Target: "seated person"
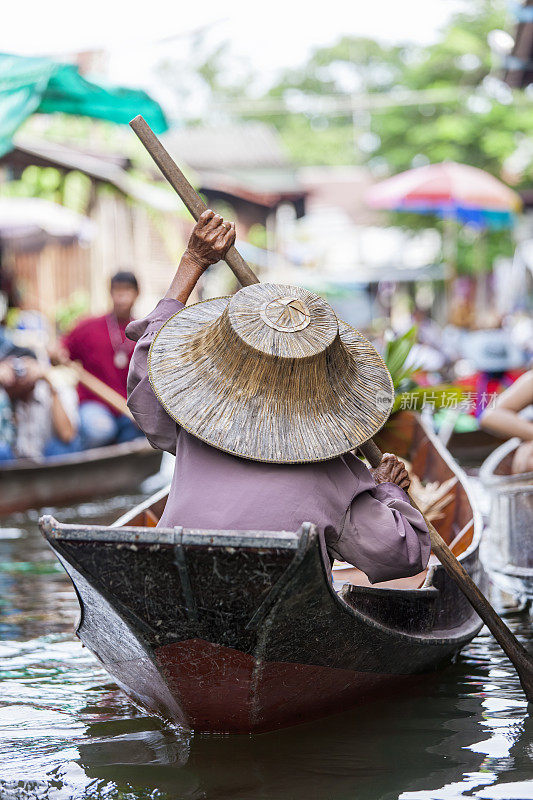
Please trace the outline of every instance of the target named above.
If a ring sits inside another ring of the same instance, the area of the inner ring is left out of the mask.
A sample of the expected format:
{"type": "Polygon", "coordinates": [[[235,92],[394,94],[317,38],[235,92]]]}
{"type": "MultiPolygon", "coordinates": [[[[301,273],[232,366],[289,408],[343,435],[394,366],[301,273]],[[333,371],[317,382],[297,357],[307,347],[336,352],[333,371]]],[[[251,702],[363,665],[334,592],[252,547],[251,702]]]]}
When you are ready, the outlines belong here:
{"type": "Polygon", "coordinates": [[[57,389],[49,371],[31,357],[23,356],[0,360],[0,461],[8,461],[20,458],[32,459],[75,452],[82,447],[77,434],[76,397],[69,394],[68,387],[57,389]]]}
{"type": "MultiPolygon", "coordinates": [[[[309,299],[309,307],[294,297],[284,297],[289,288],[265,284],[244,288],[233,297],[213,300],[183,308],[204,269],[222,258],[235,239],[235,228],[207,210],[195,227],[167,295],[145,319],[131,323],[126,334],[137,342],[129,373],[129,408],[153,446],[176,454],[175,469],[168,500],[158,525],[231,530],[297,530],[304,521],[313,522],[324,536],[331,556],[356,564],[374,582],[414,575],[426,568],[430,552],[429,534],[422,515],[411,506],[404,489],[410,484],[403,464],[390,454],[373,473],[350,451],[362,441],[348,441],[343,432],[354,416],[364,426],[371,415],[382,424],[388,410],[376,412],[378,392],[386,385],[390,394],[390,377],[373,347],[344,324],[341,335],[358,340],[354,351],[340,341],[338,320],[325,301],[300,289],[293,290],[309,299]],[[259,334],[241,362],[230,362],[245,340],[222,335],[220,324],[230,319],[220,309],[236,306],[259,334]],[[284,447],[300,454],[299,463],[280,463],[280,457],[263,451],[280,447],[279,438],[267,435],[280,421],[279,408],[292,392],[296,410],[285,430],[284,447]],[[319,392],[313,392],[313,368],[327,370],[326,350],[332,342],[338,344],[338,385],[344,393],[340,401],[327,389],[329,374],[319,392]],[[318,353],[317,359],[280,357],[273,345],[268,354],[261,350],[260,335],[276,340],[280,350],[312,342],[318,353]],[[325,450],[334,437],[345,444],[343,450],[322,453],[323,461],[302,456],[321,424],[325,450]],[[158,364],[153,351],[149,369],[147,359],[151,343],[159,332],[168,356],[158,364]],[[245,458],[231,446],[232,436],[250,448],[245,458]],[[371,360],[365,379],[359,378],[358,358],[371,360]],[[198,427],[187,418],[187,429],[176,421],[183,412],[197,417],[198,427]],[[276,382],[277,369],[285,369],[289,360],[292,364],[290,375],[276,382]],[[221,414],[212,430],[205,427],[206,417],[221,414]],[[254,306],[246,306],[252,288],[260,298],[254,306]],[[229,394],[229,402],[221,402],[217,385],[229,394]],[[190,387],[185,392],[181,382],[184,376],[190,387]],[[343,414],[344,400],[352,412],[343,414]],[[280,299],[267,300],[279,290],[280,299]],[[180,353],[188,353],[183,363],[180,353]]],[[[379,426],[372,424],[368,439],[379,426]]]]}
{"type": "Polygon", "coordinates": [[[514,456],[511,471],[514,475],[533,471],[533,420],[525,414],[526,410],[533,411],[533,370],[529,370],[521,376],[497,398],[495,406],[487,408],[480,420],[481,427],[505,438],[518,437],[524,441],[517,449],[514,456]]]}
{"type": "MultiPolygon", "coordinates": [[[[110,286],[111,310],[108,314],[83,320],[62,340],[62,344],[51,352],[51,360],[57,363],[66,363],[69,359],[80,362],[84,369],[101,380],[125,398],[129,365],[134,346],[125,336],[125,328],[132,319],[132,310],[139,293],[137,279],[133,273],[125,271],[113,275],[110,286]]],[[[80,432],[84,449],[115,443],[125,442],[140,437],[142,433],[132,420],[119,412],[80,383],[78,389],[80,408],[80,432]]]]}
{"type": "MultiPolygon", "coordinates": [[[[28,348],[18,346],[13,342],[10,334],[6,329],[5,325],[0,320],[0,362],[10,357],[14,357],[27,356],[35,358],[35,353],[28,348]]],[[[2,299],[0,294],[0,304],[2,299]]]]}

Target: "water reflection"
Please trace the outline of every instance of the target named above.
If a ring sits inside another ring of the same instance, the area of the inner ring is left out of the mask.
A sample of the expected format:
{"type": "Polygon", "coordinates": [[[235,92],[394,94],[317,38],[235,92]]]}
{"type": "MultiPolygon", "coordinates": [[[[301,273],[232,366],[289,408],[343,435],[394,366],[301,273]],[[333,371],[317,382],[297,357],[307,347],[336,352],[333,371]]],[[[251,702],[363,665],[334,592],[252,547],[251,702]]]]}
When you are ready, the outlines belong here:
{"type": "MultiPolygon", "coordinates": [[[[247,800],[382,800],[436,800],[462,797],[493,798],[533,798],[532,767],[532,723],[515,674],[488,634],[479,636],[457,664],[442,673],[420,679],[419,685],[403,697],[374,704],[337,717],[279,732],[252,737],[193,734],[176,731],[133,707],[71,633],[78,607],[70,584],[36,531],[36,514],[7,520],[0,536],[1,637],[0,648],[0,798],[127,798],[247,800]]],[[[96,519],[107,523],[138,498],[125,498],[103,506],[91,504],[61,512],[61,519],[96,519]]],[[[524,641],[533,642],[528,618],[518,617],[511,622],[524,641]]]]}

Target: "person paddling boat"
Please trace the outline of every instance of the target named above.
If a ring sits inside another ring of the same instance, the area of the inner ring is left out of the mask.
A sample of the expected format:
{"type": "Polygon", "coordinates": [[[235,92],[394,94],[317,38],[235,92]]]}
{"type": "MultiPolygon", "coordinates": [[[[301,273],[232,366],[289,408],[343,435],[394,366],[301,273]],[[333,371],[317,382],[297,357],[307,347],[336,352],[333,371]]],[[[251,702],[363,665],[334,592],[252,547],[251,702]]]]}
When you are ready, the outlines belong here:
{"type": "Polygon", "coordinates": [[[330,555],[357,565],[374,582],[418,574],[426,567],[430,552],[429,534],[422,515],[411,506],[406,491],[410,482],[402,462],[389,454],[372,472],[351,451],[372,437],[387,420],[392,400],[390,377],[378,353],[357,331],[338,321],[332,309],[320,297],[297,287],[258,284],[242,289],[231,298],[222,298],[184,307],[197,281],[209,265],[221,260],[235,241],[235,227],[208,209],[197,222],[168,293],[149,316],[129,324],[125,334],[136,343],[128,378],[128,406],[152,446],[177,454],[169,499],[158,526],[169,527],[177,525],[200,529],[296,530],[304,521],[312,521],[324,536],[330,555]]]}

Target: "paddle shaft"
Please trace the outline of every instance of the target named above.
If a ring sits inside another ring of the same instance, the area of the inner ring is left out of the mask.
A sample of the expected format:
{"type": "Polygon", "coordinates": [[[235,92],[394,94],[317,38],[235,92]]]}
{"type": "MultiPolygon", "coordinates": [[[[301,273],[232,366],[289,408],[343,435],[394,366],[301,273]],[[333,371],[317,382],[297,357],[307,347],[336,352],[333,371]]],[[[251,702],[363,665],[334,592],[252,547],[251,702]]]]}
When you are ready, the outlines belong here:
{"type": "MultiPolygon", "coordinates": [[[[502,620],[430,522],[426,519],[433,551],[447,572],[457,583],[475,610],[491,632],[515,667],[528,701],[533,702],[533,660],[502,620]]],[[[152,157],[155,162],[196,220],[206,208],[206,206],[143,118],[139,116],[129,123],[132,128],[152,157]]],[[[260,282],[234,247],[227,252],[225,260],[243,286],[260,282]]],[[[381,463],[382,453],[372,439],[359,448],[372,467],[377,467],[381,463]]],[[[420,510],[411,497],[412,506],[420,510]]]]}
{"type": "MultiPolygon", "coordinates": [[[[422,513],[429,531],[432,550],[441,563],[448,574],[457,582],[462,591],[515,667],[528,702],[533,702],[533,659],[505,624],[493,607],[452,552],[430,521],[427,519],[409,493],[412,506],[422,513]]],[[[359,448],[373,469],[380,465],[382,458],[382,453],[373,440],[370,440],[359,448]]]]}
{"type": "Polygon", "coordinates": [[[80,383],[121,414],[134,421],[134,419],[127,405],[125,398],[98,378],[83,368],[79,362],[69,361],[67,366],[74,371],[80,383]]]}
{"type": "MultiPolygon", "coordinates": [[[[191,214],[196,221],[207,208],[205,203],[191,185],[142,116],[138,116],[131,121],[130,125],[161,171],[164,176],[180,197],[191,214]]],[[[258,283],[258,279],[234,246],[232,246],[225,255],[225,260],[243,287],[258,283]]]]}

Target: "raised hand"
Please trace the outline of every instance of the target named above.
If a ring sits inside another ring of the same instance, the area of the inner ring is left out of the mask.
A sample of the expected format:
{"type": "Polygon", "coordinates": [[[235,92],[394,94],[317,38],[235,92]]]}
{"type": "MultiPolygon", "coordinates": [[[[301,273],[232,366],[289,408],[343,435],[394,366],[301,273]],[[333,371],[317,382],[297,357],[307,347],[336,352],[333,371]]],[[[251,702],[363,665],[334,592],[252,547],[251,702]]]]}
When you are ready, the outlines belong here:
{"type": "Polygon", "coordinates": [[[234,244],[236,236],[235,223],[225,222],[221,215],[215,213],[208,208],[199,218],[190,237],[187,248],[187,255],[195,261],[202,270],[224,258],[229,248],[234,244]]]}
{"type": "Polygon", "coordinates": [[[234,244],[236,235],[234,223],[225,222],[222,217],[208,208],[199,218],[191,234],[187,248],[182,257],[177,271],[165,297],[176,299],[181,302],[186,303],[199,278],[209,266],[224,258],[230,247],[234,244]]]}

